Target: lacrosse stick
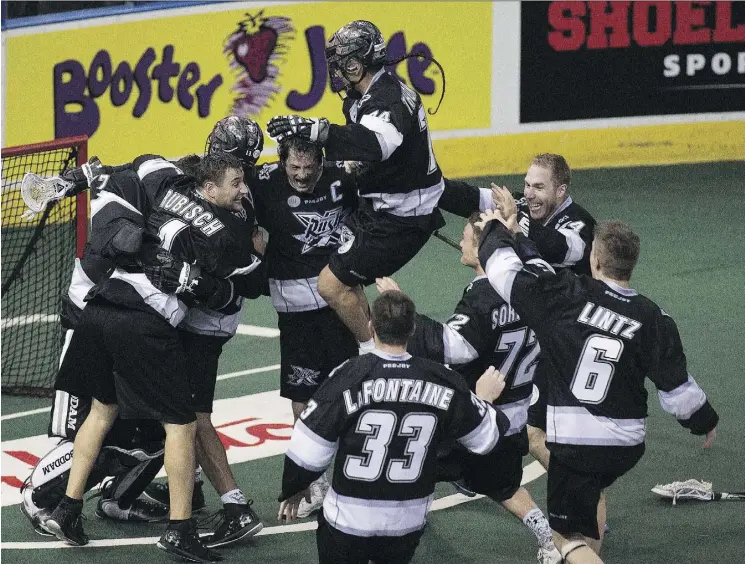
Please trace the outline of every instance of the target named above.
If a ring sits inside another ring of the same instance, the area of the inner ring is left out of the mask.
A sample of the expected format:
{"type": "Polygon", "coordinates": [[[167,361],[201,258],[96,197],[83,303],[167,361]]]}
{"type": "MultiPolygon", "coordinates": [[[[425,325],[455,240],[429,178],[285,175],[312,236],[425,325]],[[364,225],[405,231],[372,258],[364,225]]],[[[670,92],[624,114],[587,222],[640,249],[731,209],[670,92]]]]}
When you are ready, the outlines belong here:
{"type": "Polygon", "coordinates": [[[437,230],[433,232],[433,236],[434,236],[447,244],[457,250],[461,252],[460,246],[457,242],[442,234],[437,230]]]}
{"type": "Polygon", "coordinates": [[[27,220],[31,220],[35,215],[43,211],[50,202],[58,200],[64,197],[73,187],[72,183],[59,177],[42,178],[33,173],[29,172],[24,175],[21,185],[21,195],[25,203],[29,209],[21,217],[27,220]]]}
{"type": "Polygon", "coordinates": [[[664,498],[673,500],[673,505],[676,505],[677,500],[689,500],[709,501],[732,500],[745,500],[745,492],[730,493],[713,491],[711,482],[698,481],[694,479],[690,479],[685,481],[677,481],[666,485],[659,484],[650,490],[664,498]]]}

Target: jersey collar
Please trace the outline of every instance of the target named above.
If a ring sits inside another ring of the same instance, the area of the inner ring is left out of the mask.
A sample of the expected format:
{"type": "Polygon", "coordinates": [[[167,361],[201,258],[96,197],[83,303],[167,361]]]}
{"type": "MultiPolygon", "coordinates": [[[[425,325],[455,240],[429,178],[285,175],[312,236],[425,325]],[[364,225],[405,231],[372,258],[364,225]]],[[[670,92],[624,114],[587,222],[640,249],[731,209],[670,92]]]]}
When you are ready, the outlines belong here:
{"type": "Polygon", "coordinates": [[[610,287],[613,291],[619,294],[626,296],[633,296],[637,295],[637,291],[633,289],[629,288],[625,288],[619,285],[614,282],[606,280],[602,280],[606,285],[610,287]]]}
{"type": "Polygon", "coordinates": [[[568,196],[566,200],[555,210],[553,214],[543,222],[543,226],[547,226],[549,222],[559,214],[561,213],[573,203],[572,197],[568,196]]]}
{"type": "Polygon", "coordinates": [[[395,355],[382,351],[378,349],[375,349],[370,352],[385,360],[398,361],[404,361],[410,359],[412,356],[408,352],[401,355],[395,355]]]}

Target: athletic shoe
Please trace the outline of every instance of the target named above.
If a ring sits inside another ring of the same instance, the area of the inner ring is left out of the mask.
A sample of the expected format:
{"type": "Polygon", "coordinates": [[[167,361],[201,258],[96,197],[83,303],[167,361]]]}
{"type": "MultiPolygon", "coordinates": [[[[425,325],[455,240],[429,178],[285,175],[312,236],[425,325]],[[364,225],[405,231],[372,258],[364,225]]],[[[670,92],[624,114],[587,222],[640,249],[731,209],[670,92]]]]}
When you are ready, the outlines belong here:
{"type": "Polygon", "coordinates": [[[156,544],[158,548],[174,556],[193,562],[203,563],[216,562],[222,560],[222,556],[218,553],[207,548],[201,543],[197,534],[196,525],[195,520],[191,519],[186,522],[177,526],[169,526],[156,544]]]}
{"type": "Polygon", "coordinates": [[[330,486],[325,474],[309,485],[311,502],[309,504],[304,497],[301,501],[298,507],[297,518],[305,518],[322,509],[325,496],[328,491],[330,486]]]}
{"type": "Polygon", "coordinates": [[[162,522],[168,518],[169,508],[163,505],[143,499],[137,499],[133,501],[130,507],[125,509],[120,506],[118,501],[111,499],[106,499],[102,497],[99,501],[95,513],[98,518],[107,518],[121,521],[142,522],[162,522]]]}
{"type": "MultiPolygon", "coordinates": [[[[144,490],[144,496],[150,500],[168,507],[170,506],[170,495],[168,483],[153,482],[144,490]]],[[[202,487],[203,483],[202,480],[194,483],[194,488],[192,498],[192,511],[195,512],[202,510],[206,507],[205,499],[202,487]]]]}
{"type": "Polygon", "coordinates": [[[253,536],[262,530],[263,524],[257,514],[251,507],[253,501],[249,500],[247,504],[240,504],[228,503],[224,504],[224,508],[205,520],[199,523],[200,528],[207,528],[217,522],[211,532],[200,534],[200,539],[206,548],[214,548],[228,545],[236,542],[241,539],[253,536]]]}
{"type": "Polygon", "coordinates": [[[460,480],[450,482],[454,486],[458,493],[460,493],[468,497],[474,497],[478,494],[466,487],[465,483],[465,479],[458,479],[460,480]]]}
{"type": "Polygon", "coordinates": [[[75,546],[82,546],[88,544],[89,538],[84,531],[82,521],[86,518],[82,513],[82,504],[76,505],[65,503],[63,499],[55,509],[49,518],[45,523],[46,528],[55,535],[58,539],[75,546]]]}
{"type": "Polygon", "coordinates": [[[21,488],[22,500],[20,507],[21,512],[31,524],[37,534],[53,538],[54,534],[47,530],[44,524],[51,514],[51,510],[47,509],[41,509],[34,504],[32,498],[33,490],[30,486],[30,482],[28,479],[21,488]]]}
{"type": "Polygon", "coordinates": [[[548,550],[543,548],[539,548],[538,552],[537,557],[539,564],[561,564],[563,561],[562,557],[560,553],[556,547],[552,548],[554,549],[548,550]]]}

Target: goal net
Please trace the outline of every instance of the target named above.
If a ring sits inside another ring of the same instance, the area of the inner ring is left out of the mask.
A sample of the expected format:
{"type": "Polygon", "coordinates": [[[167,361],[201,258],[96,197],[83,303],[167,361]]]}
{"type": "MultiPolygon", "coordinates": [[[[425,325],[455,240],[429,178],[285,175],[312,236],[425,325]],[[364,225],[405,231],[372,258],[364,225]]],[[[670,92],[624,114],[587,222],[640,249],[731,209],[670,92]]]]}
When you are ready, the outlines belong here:
{"type": "Polygon", "coordinates": [[[87,159],[87,137],[75,137],[36,144],[2,149],[2,172],[0,254],[2,287],[0,293],[1,361],[2,393],[51,395],[62,346],[63,334],[59,321],[60,298],[67,290],[76,256],[81,256],[87,237],[88,221],[88,206],[87,193],[53,202],[42,212],[29,221],[21,217],[27,209],[21,197],[21,182],[25,172],[32,172],[42,177],[57,176],[65,170],[85,163],[87,159]]]}

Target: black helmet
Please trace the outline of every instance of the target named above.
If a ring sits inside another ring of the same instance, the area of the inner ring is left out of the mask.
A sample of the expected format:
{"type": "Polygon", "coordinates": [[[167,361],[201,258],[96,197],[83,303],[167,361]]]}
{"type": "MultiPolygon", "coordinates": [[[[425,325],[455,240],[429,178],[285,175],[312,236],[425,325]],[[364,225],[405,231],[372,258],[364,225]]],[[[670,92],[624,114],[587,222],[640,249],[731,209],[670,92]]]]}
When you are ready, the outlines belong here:
{"type": "Polygon", "coordinates": [[[256,122],[248,118],[232,115],[217,122],[207,139],[205,153],[223,152],[228,153],[240,159],[245,166],[253,167],[261,154],[264,143],[263,132],[256,122]]]}
{"type": "Polygon", "coordinates": [[[351,59],[359,61],[365,69],[376,66],[383,66],[386,61],[386,44],[380,31],[373,23],[363,20],[357,20],[343,26],[329,38],[325,50],[332,90],[337,92],[344,88],[348,91],[354,86],[346,77],[345,71],[351,59]]]}

